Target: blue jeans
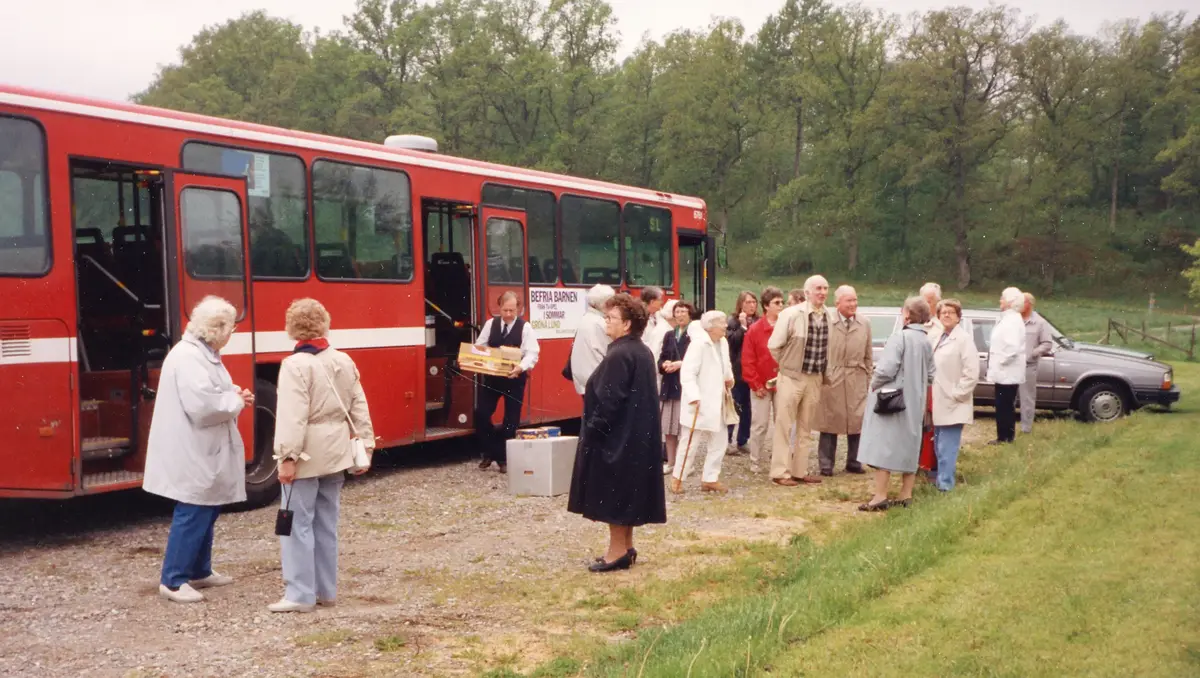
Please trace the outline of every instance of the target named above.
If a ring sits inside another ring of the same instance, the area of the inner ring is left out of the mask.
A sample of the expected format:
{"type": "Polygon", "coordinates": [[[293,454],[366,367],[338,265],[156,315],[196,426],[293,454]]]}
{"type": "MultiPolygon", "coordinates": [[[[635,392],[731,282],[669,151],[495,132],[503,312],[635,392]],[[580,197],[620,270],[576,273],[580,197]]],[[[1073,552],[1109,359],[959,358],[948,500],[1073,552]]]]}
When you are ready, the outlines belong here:
{"type": "Polygon", "coordinates": [[[202,579],[212,574],[211,560],[214,526],[220,512],[220,506],[205,506],[180,503],[176,504],[170,529],[162,568],[161,583],[171,589],[175,589],[190,581],[202,579]]]}
{"type": "Polygon", "coordinates": [[[284,486],[281,498],[281,507],[289,504],[294,514],[291,536],[280,537],[283,579],[286,587],[284,598],[291,602],[310,605],[318,600],[336,600],[338,548],[338,522],[340,506],[340,491],[346,479],[342,471],[329,475],[294,480],[290,487],[284,486]]]}
{"type": "Polygon", "coordinates": [[[949,491],[954,489],[956,465],[962,439],[963,425],[939,426],[935,427],[934,444],[937,461],[936,482],[937,488],[942,491],[949,491]]]}

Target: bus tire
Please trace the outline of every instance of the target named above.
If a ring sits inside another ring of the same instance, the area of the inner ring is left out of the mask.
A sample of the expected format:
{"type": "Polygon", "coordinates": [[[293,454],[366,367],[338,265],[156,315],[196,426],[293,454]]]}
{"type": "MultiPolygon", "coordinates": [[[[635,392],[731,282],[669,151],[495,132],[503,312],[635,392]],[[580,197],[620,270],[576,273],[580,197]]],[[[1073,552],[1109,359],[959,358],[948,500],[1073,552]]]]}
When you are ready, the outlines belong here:
{"type": "Polygon", "coordinates": [[[277,468],[274,459],[273,447],[277,394],[276,385],[261,379],[255,381],[255,432],[253,460],[247,465],[245,482],[247,499],[246,506],[250,508],[262,507],[275,501],[280,493],[280,486],[277,479],[277,468]]]}

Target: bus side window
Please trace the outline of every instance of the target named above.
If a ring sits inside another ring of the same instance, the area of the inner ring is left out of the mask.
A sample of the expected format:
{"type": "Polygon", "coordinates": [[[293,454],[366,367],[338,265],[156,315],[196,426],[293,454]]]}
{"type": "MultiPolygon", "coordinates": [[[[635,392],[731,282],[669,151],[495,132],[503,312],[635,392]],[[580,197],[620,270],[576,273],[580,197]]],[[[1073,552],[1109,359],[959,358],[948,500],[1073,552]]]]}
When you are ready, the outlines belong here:
{"type": "Polygon", "coordinates": [[[671,214],[669,210],[627,202],[622,212],[622,218],[627,246],[626,257],[626,283],[631,286],[645,286],[650,285],[669,288],[673,285],[671,214]]]}
{"type": "Polygon", "coordinates": [[[556,231],[556,204],[554,194],[548,191],[534,190],[489,183],[484,185],[482,192],[482,203],[489,205],[525,211],[528,246],[529,280],[530,284],[552,284],[558,281],[557,268],[553,263],[556,257],[557,240],[556,231]],[[544,265],[538,266],[537,260],[545,261],[544,265]]]}
{"type": "Polygon", "coordinates": [[[28,120],[0,117],[0,275],[39,276],[48,272],[50,265],[50,242],[45,205],[45,161],[43,132],[38,125],[28,120]]]}
{"type": "Polygon", "coordinates": [[[317,253],[317,273],[321,279],[362,279],[410,281],[413,275],[412,222],[409,178],[402,172],[320,160],[313,163],[314,229],[317,253]]]}
{"type": "Polygon", "coordinates": [[[562,219],[562,241],[561,276],[564,283],[573,284],[581,281],[575,276],[582,274],[582,283],[589,284],[603,283],[613,285],[620,284],[620,206],[615,202],[566,194],[560,200],[562,219]]]}

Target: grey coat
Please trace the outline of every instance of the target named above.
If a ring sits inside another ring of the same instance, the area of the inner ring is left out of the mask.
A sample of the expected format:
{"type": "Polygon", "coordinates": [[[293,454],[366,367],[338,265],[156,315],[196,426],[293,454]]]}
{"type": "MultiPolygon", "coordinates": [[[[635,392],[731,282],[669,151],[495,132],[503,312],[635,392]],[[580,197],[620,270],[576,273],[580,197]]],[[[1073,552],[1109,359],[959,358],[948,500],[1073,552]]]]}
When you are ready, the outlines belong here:
{"type": "Polygon", "coordinates": [[[922,438],[922,428],[929,388],[934,376],[933,355],[923,325],[910,323],[900,332],[892,335],[885,346],[881,359],[876,363],[867,400],[858,458],[860,462],[882,470],[904,473],[913,473],[917,471],[922,438]],[[878,391],[882,387],[903,389],[906,409],[900,413],[881,415],[874,412],[878,391]]]}

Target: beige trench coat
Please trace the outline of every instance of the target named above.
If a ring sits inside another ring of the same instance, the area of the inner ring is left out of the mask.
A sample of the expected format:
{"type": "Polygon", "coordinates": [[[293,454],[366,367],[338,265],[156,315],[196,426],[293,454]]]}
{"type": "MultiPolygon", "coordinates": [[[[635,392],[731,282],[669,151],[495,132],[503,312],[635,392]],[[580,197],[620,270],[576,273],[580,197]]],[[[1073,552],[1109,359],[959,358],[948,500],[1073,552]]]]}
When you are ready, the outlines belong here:
{"type": "Polygon", "coordinates": [[[356,366],[350,356],[330,347],[316,355],[302,352],[293,354],[282,361],[279,375],[274,448],[277,458],[299,456],[296,478],[318,477],[346,470],[352,466],[351,431],[342,407],[346,407],[354,421],[355,430],[369,451],[375,448],[375,437],[367,402],[356,366]],[[331,386],[331,382],[336,385],[336,393],[331,386]]]}
{"type": "Polygon", "coordinates": [[[868,389],[873,370],[872,341],[869,323],[856,316],[851,319],[849,329],[840,314],[835,313],[830,316],[836,319],[830,326],[827,376],[829,381],[823,388],[815,429],[821,432],[841,435],[860,434],[865,410],[868,389]]]}
{"type": "Polygon", "coordinates": [[[935,371],[933,389],[932,417],[934,426],[966,425],[973,423],[974,411],[974,391],[979,378],[979,355],[972,336],[959,324],[950,334],[945,342],[940,341],[944,331],[937,331],[929,335],[929,339],[933,352],[935,371]]]}

